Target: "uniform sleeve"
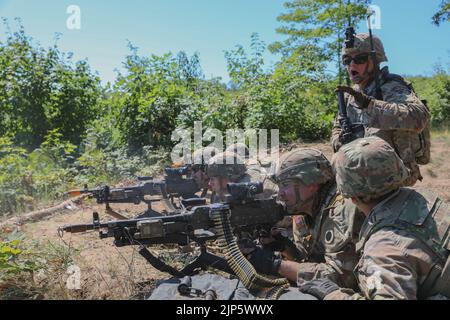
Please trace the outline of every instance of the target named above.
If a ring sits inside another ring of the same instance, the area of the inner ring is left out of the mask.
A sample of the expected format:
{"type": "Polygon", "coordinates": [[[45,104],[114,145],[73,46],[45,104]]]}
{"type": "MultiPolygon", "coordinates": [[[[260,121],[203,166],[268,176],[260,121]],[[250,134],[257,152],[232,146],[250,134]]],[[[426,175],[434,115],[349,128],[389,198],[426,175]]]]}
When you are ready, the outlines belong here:
{"type": "Polygon", "coordinates": [[[355,277],[353,273],[354,261],[354,250],[349,247],[347,249],[331,254],[326,254],[325,257],[326,262],[322,263],[303,263],[301,264],[297,275],[298,283],[305,281],[309,281],[320,278],[325,278],[330,280],[342,287],[355,289],[357,285],[355,277]]]}
{"type": "Polygon", "coordinates": [[[333,126],[332,130],[331,143],[333,150],[335,153],[339,151],[339,150],[342,146],[342,144],[339,139],[342,129],[340,126],[340,124],[338,118],[340,116],[336,116],[333,126]]]}
{"type": "Polygon", "coordinates": [[[321,260],[311,261],[309,262],[318,262],[300,268],[297,279],[311,280],[319,278],[325,278],[331,280],[342,287],[357,289],[357,283],[353,272],[358,262],[359,258],[356,253],[355,244],[358,240],[358,234],[365,217],[350,200],[344,200],[342,196],[337,195],[335,200],[325,213],[320,230],[319,242],[323,248],[323,257],[321,260]]]}
{"type": "Polygon", "coordinates": [[[374,234],[367,242],[364,248],[364,253],[359,262],[357,270],[357,277],[359,284],[359,293],[355,293],[345,289],[333,292],[326,297],[326,300],[359,300],[363,299],[372,300],[388,299],[397,300],[416,300],[418,292],[418,284],[424,276],[428,274],[432,266],[433,261],[433,257],[420,241],[398,230],[381,230],[374,234]]]}
{"type": "Polygon", "coordinates": [[[370,117],[370,121],[369,126],[383,130],[402,130],[420,132],[425,128],[430,118],[430,113],[427,107],[421,101],[414,92],[413,92],[406,86],[398,82],[392,81],[383,86],[384,101],[378,100],[374,100],[368,107],[367,112],[370,117]]]}

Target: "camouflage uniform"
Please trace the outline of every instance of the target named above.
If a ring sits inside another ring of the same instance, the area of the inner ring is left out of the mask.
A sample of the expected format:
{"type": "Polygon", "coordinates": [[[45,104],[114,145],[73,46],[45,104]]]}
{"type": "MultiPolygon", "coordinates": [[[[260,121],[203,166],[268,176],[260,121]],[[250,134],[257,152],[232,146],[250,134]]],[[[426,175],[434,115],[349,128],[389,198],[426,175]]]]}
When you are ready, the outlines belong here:
{"type": "MultiPolygon", "coordinates": [[[[235,183],[246,182],[250,180],[249,176],[246,174],[247,169],[243,159],[236,154],[232,152],[225,152],[216,155],[209,160],[206,170],[207,175],[211,178],[216,177],[227,177],[230,183],[235,183]]],[[[226,200],[224,197],[214,193],[211,199],[211,203],[216,203],[223,202],[226,200]]]]}
{"type": "MultiPolygon", "coordinates": [[[[229,182],[236,183],[264,182],[264,192],[255,198],[266,198],[270,197],[276,193],[276,189],[273,184],[266,178],[266,174],[262,170],[260,166],[252,165],[247,167],[244,163],[243,159],[233,152],[227,151],[217,155],[210,159],[207,168],[207,173],[209,177],[223,176],[228,178],[229,182]]],[[[223,202],[225,200],[216,194],[211,200],[211,203],[223,202]]]]}
{"type": "Polygon", "coordinates": [[[439,294],[450,297],[450,268],[448,259],[450,250],[450,206],[431,194],[422,195],[409,188],[399,188],[408,176],[407,170],[395,151],[384,141],[376,137],[370,137],[357,140],[343,147],[335,156],[333,165],[335,169],[338,188],[344,196],[357,198],[367,204],[374,200],[378,203],[368,215],[362,227],[357,249],[360,255],[360,259],[355,271],[359,283],[360,293],[355,293],[350,290],[342,289],[328,294],[324,299],[422,299],[439,294]]]}
{"type": "Polygon", "coordinates": [[[218,149],[214,147],[210,146],[206,147],[203,147],[193,152],[192,157],[193,166],[202,166],[207,164],[211,158],[220,153],[218,149]]]}
{"type": "Polygon", "coordinates": [[[248,159],[250,155],[250,152],[246,145],[243,143],[236,143],[231,145],[226,148],[225,152],[232,152],[238,155],[242,158],[244,159],[248,159]]]}
{"type": "MultiPolygon", "coordinates": [[[[346,200],[337,193],[330,163],[320,151],[312,149],[297,149],[284,155],[273,169],[272,179],[278,184],[288,180],[299,181],[306,185],[317,184],[323,185],[315,197],[313,207],[313,216],[302,214],[293,217],[293,224],[294,242],[301,255],[299,261],[301,266],[298,272],[299,281],[321,278],[328,278],[346,287],[353,287],[357,285],[352,271],[357,262],[355,251],[355,245],[358,240],[357,236],[364,217],[350,201],[346,200]]],[[[297,213],[296,209],[291,213],[297,213]]]]}
{"type": "MultiPolygon", "coordinates": [[[[377,96],[375,79],[364,90],[358,85],[354,85],[354,89],[376,99],[365,109],[361,110],[357,105],[353,96],[345,94],[345,98],[348,116],[351,123],[362,123],[365,128],[365,137],[372,136],[377,136],[388,142],[397,152],[410,172],[409,178],[404,180],[404,186],[413,186],[417,180],[422,178],[416,159],[421,156],[417,153],[424,141],[418,134],[424,131],[430,119],[430,114],[428,109],[413,91],[411,86],[398,76],[390,76],[388,68],[384,67],[379,74],[379,79],[381,96],[377,96]]],[[[368,34],[358,34],[355,40],[355,48],[351,49],[344,48],[343,55],[371,52],[368,34]]],[[[338,115],[333,128],[331,142],[336,153],[342,145],[339,139],[342,130],[340,126],[338,115]]],[[[378,63],[387,61],[382,43],[378,38],[374,36],[374,43],[377,54],[378,63]]]]}

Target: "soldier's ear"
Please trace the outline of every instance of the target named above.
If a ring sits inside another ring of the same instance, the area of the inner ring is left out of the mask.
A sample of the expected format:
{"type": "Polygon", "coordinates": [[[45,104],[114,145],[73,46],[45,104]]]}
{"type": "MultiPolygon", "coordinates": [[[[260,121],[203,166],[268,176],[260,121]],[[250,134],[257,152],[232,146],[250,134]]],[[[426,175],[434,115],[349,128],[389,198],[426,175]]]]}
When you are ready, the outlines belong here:
{"type": "Polygon", "coordinates": [[[314,184],[307,186],[307,187],[311,194],[313,194],[319,191],[321,187],[321,185],[319,184],[314,184]]]}
{"type": "Polygon", "coordinates": [[[356,205],[357,207],[359,202],[360,203],[361,203],[358,199],[357,197],[351,197],[351,199],[352,203],[356,205]]]}

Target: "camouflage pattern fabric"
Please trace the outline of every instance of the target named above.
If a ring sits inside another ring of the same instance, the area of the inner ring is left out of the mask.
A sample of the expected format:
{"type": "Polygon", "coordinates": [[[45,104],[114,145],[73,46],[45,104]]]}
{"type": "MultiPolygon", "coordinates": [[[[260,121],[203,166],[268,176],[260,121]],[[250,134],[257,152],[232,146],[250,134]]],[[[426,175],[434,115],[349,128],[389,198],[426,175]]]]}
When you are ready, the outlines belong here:
{"type": "MultiPolygon", "coordinates": [[[[416,156],[415,152],[420,149],[420,140],[419,135],[426,127],[430,119],[430,114],[428,109],[411,89],[404,84],[398,81],[388,81],[383,83],[383,79],[390,73],[387,67],[384,67],[379,74],[381,86],[382,100],[376,99],[364,110],[358,109],[354,97],[345,93],[348,117],[352,123],[362,123],[365,128],[365,136],[377,136],[383,139],[393,146],[410,171],[409,178],[404,181],[404,186],[411,186],[415,184],[417,180],[422,178],[420,172],[419,167],[416,161],[416,156]]],[[[333,128],[331,142],[336,153],[340,149],[342,145],[339,139],[342,130],[339,123],[339,118],[336,118],[333,128]]],[[[368,87],[362,90],[365,94],[375,97],[376,95],[375,80],[368,87]]],[[[360,86],[356,85],[352,88],[356,90],[361,90],[360,86]]]]}
{"type": "Polygon", "coordinates": [[[369,137],[356,140],[342,147],[339,151],[333,158],[333,167],[336,173],[336,180],[339,192],[344,196],[348,198],[355,197],[360,199],[365,202],[378,198],[400,187],[408,177],[408,171],[394,149],[382,139],[377,137],[369,137]]]}
{"type": "Polygon", "coordinates": [[[278,184],[291,180],[300,180],[304,185],[318,184],[323,185],[315,197],[312,216],[302,214],[293,217],[293,228],[294,242],[301,255],[300,267],[297,274],[299,282],[322,278],[328,278],[339,284],[350,287],[356,287],[356,282],[352,272],[358,260],[355,250],[359,229],[363,220],[361,214],[351,202],[338,195],[333,177],[333,172],[330,163],[321,151],[306,148],[294,150],[282,156],[279,160],[271,169],[271,179],[278,184]]]}
{"type": "MultiPolygon", "coordinates": [[[[342,51],[342,56],[348,55],[371,54],[371,50],[370,33],[364,33],[355,35],[355,40],[353,48],[347,48],[344,44],[342,51]]],[[[385,53],[384,47],[381,41],[378,37],[374,35],[373,37],[374,47],[377,54],[377,63],[387,62],[388,60],[385,53]]]]}
{"type": "MultiPolygon", "coordinates": [[[[436,221],[432,218],[434,203],[426,201],[423,196],[411,189],[403,188],[375,207],[366,220],[361,230],[361,239],[363,246],[361,250],[361,257],[355,270],[359,285],[359,294],[344,288],[327,296],[324,300],[345,299],[383,299],[412,300],[429,298],[429,295],[446,295],[450,298],[448,280],[431,278],[433,269],[441,270],[445,261],[442,255],[446,254],[448,259],[448,248],[446,252],[440,245],[440,236],[436,228],[436,221]],[[371,227],[380,224],[372,234],[367,235],[371,227]],[[427,282],[431,280],[431,287],[427,282]],[[443,280],[447,283],[439,283],[443,280]]],[[[450,214],[447,209],[446,216],[450,214]]]]}
{"type": "Polygon", "coordinates": [[[225,152],[232,152],[240,156],[241,158],[248,159],[250,155],[250,152],[246,145],[243,143],[236,143],[231,145],[226,148],[225,152]]]}
{"type": "Polygon", "coordinates": [[[246,167],[243,159],[236,154],[232,152],[225,152],[214,156],[209,160],[207,168],[207,174],[210,178],[213,177],[226,177],[232,182],[237,182],[246,172],[246,167]]]}
{"type": "Polygon", "coordinates": [[[314,218],[310,219],[303,215],[293,217],[293,223],[294,241],[296,246],[303,255],[303,259],[297,274],[298,282],[308,281],[320,278],[327,278],[343,287],[356,288],[357,284],[353,271],[358,261],[358,257],[356,253],[356,245],[358,241],[359,231],[364,220],[364,216],[351,202],[336,194],[336,187],[332,186],[318,204],[314,218]]]}
{"type": "Polygon", "coordinates": [[[218,149],[214,147],[209,146],[207,147],[201,148],[195,151],[192,155],[192,159],[194,166],[197,165],[206,165],[209,161],[211,158],[220,153],[218,149]]]}
{"type": "Polygon", "coordinates": [[[346,288],[329,294],[325,299],[413,299],[424,298],[433,294],[443,294],[450,297],[450,288],[444,266],[448,261],[450,249],[450,207],[434,195],[424,196],[411,189],[399,187],[405,177],[405,167],[393,148],[384,140],[374,137],[370,137],[357,140],[343,147],[334,157],[333,165],[336,171],[338,188],[347,197],[353,197],[379,202],[368,215],[360,231],[360,239],[356,249],[361,255],[355,271],[358,280],[360,293],[354,293],[346,288]]]}
{"type": "Polygon", "coordinates": [[[333,174],[330,163],[323,154],[319,150],[307,148],[309,149],[297,149],[281,156],[279,161],[272,166],[270,176],[272,181],[278,184],[286,180],[298,179],[306,185],[317,184],[322,184],[332,180],[333,174]]]}

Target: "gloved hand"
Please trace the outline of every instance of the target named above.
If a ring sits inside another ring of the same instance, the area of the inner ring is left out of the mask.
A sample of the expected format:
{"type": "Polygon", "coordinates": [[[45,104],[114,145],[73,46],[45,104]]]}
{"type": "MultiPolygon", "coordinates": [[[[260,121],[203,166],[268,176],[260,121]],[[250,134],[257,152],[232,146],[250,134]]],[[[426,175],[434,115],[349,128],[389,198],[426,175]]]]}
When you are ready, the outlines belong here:
{"type": "Polygon", "coordinates": [[[259,243],[262,244],[262,248],[275,252],[279,252],[283,258],[291,261],[295,261],[299,262],[304,259],[304,256],[290,239],[286,229],[276,227],[271,229],[270,235],[263,236],[265,235],[260,236],[259,243]]]}
{"type": "Polygon", "coordinates": [[[362,92],[354,90],[353,88],[346,86],[338,86],[336,90],[337,91],[342,91],[354,97],[358,108],[361,109],[367,109],[370,103],[374,98],[367,95],[362,92]]]}
{"type": "Polygon", "coordinates": [[[263,232],[265,233],[260,234],[259,238],[259,242],[262,246],[262,248],[267,249],[271,251],[275,251],[280,252],[285,250],[288,244],[289,240],[284,234],[285,230],[286,229],[280,228],[272,228],[269,233],[263,232]]]}
{"type": "Polygon", "coordinates": [[[246,256],[248,255],[257,249],[257,244],[250,239],[245,237],[240,239],[237,242],[239,248],[242,253],[246,256]]]}
{"type": "Polygon", "coordinates": [[[342,146],[346,144],[346,140],[344,138],[344,130],[341,129],[339,133],[338,139],[336,141],[332,141],[334,142],[333,147],[335,153],[337,153],[340,149],[342,146]]]}
{"type": "Polygon", "coordinates": [[[282,261],[280,257],[275,255],[272,251],[258,247],[254,251],[250,253],[247,257],[249,261],[254,267],[257,272],[268,275],[278,276],[278,271],[282,261]]]}
{"type": "Polygon", "coordinates": [[[336,284],[332,281],[328,279],[314,279],[316,280],[309,281],[299,285],[299,290],[304,293],[306,293],[312,295],[321,300],[322,300],[329,294],[335,291],[339,290],[339,288],[337,284],[336,284]]]}

